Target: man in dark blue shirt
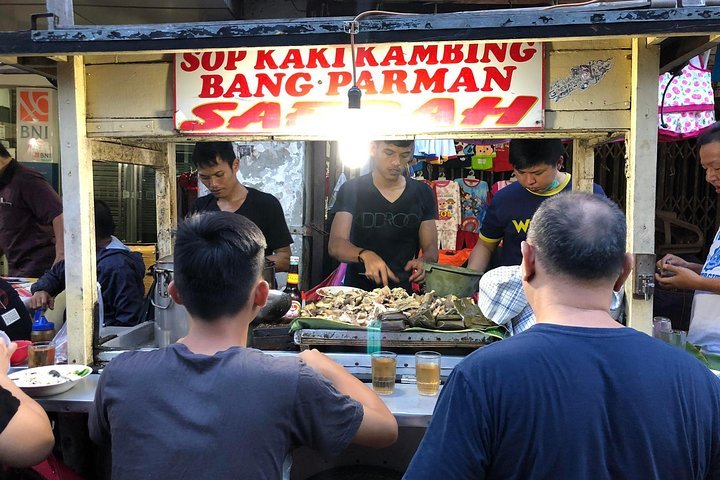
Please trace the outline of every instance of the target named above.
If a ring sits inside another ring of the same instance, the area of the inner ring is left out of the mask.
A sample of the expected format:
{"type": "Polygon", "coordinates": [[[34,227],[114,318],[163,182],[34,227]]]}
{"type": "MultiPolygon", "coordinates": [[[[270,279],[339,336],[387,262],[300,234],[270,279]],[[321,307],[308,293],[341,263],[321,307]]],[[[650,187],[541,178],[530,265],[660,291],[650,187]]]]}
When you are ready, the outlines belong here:
{"type": "MultiPolygon", "coordinates": [[[[511,184],[496,193],[489,204],[481,226],[479,240],[472,252],[468,261],[468,268],[484,272],[489,265],[492,254],[502,240],[502,246],[499,258],[499,266],[519,265],[521,261],[520,243],[526,239],[531,217],[543,201],[562,192],[572,191],[571,175],[561,171],[563,163],[563,147],[560,139],[517,139],[510,142],[509,160],[513,167],[517,182],[511,184]]],[[[602,188],[598,184],[593,184],[593,193],[604,195],[602,188]]]]}
{"type": "Polygon", "coordinates": [[[625,253],[626,222],[618,207],[602,196],[571,192],[543,202],[532,219],[527,241],[522,243],[523,288],[539,323],[518,335],[476,351],[458,365],[443,388],[429,428],[406,473],[405,479],[660,479],[704,479],[720,477],[720,381],[704,365],[686,353],[618,323],[610,316],[611,291],[622,285],[631,270],[632,256],[625,253]]]}
{"type": "MultiPolygon", "coordinates": [[[[145,269],[141,254],[132,251],[113,235],[114,223],[110,209],[103,201],[95,200],[95,219],[97,279],[101,287],[103,307],[103,325],[108,326],[132,326],[137,324],[144,297],[144,286],[143,281],[145,269]]],[[[59,261],[31,286],[32,296],[27,306],[33,308],[54,308],[54,297],[65,289],[65,261],[59,261]]]]}

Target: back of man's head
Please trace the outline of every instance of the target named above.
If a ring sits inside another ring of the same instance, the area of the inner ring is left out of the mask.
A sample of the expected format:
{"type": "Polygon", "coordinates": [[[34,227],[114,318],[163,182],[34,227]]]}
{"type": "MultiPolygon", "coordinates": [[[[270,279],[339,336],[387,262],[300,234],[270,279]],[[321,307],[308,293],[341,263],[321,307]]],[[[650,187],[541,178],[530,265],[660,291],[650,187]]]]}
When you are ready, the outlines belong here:
{"type": "Polygon", "coordinates": [[[716,122],[707,130],[703,134],[698,137],[697,142],[697,147],[699,148],[705,145],[712,143],[720,142],[720,122],[716,122]]]}
{"type": "Polygon", "coordinates": [[[509,161],[515,170],[523,170],[541,165],[545,165],[556,166],[560,159],[563,153],[563,146],[560,139],[514,139],[510,141],[509,150],[509,161]]]}
{"type": "Polygon", "coordinates": [[[106,239],[112,236],[114,232],[115,225],[110,208],[104,201],[95,199],[94,203],[95,217],[95,233],[97,239],[106,239]]]}
{"type": "Polygon", "coordinates": [[[222,141],[218,142],[198,142],[195,146],[192,155],[192,161],[196,168],[211,167],[219,164],[217,163],[223,161],[231,166],[236,158],[232,143],[228,141],[222,141]]]}
{"type": "Polygon", "coordinates": [[[9,152],[5,146],[0,141],[0,157],[7,158],[11,158],[11,156],[9,152]]]}
{"type": "Polygon", "coordinates": [[[252,222],[243,216],[229,212],[211,212],[190,216],[177,230],[174,254],[174,281],[184,305],[193,317],[204,321],[214,321],[223,317],[235,315],[246,306],[252,292],[260,277],[264,262],[265,239],[259,228],[252,222]]]}
{"type": "Polygon", "coordinates": [[[592,281],[604,279],[616,279],[623,271],[626,243],[626,224],[624,215],[614,203],[603,196],[576,192],[556,195],[544,201],[533,216],[528,234],[528,241],[536,250],[536,259],[549,274],[581,281],[592,281]]]}

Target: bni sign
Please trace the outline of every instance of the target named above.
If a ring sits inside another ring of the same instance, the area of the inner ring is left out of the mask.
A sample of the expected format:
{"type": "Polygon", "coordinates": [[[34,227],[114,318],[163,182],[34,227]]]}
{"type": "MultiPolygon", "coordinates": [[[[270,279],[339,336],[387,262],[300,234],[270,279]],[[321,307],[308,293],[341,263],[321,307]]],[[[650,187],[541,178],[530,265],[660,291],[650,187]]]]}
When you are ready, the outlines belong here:
{"type": "Polygon", "coordinates": [[[53,89],[33,88],[17,88],[17,160],[21,162],[43,162],[58,163],[58,140],[56,106],[56,93],[53,89]]]}

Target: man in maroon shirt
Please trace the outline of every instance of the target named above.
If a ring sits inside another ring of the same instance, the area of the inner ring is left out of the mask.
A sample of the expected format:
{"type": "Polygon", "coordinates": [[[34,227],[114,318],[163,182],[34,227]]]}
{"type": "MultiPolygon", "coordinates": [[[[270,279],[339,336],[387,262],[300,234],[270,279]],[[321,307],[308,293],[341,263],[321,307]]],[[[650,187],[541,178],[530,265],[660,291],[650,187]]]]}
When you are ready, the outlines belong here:
{"type": "Polygon", "coordinates": [[[10,275],[21,277],[39,277],[55,263],[64,258],[62,200],[40,173],[21,165],[12,157],[4,146],[0,143],[0,251],[4,252],[8,259],[10,275]]]}

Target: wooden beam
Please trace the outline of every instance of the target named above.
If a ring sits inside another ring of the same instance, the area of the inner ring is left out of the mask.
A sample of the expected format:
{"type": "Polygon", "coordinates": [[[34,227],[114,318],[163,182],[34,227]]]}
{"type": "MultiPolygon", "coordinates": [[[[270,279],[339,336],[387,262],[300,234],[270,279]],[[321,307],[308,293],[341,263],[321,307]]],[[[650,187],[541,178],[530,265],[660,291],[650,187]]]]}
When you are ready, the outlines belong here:
{"type": "Polygon", "coordinates": [[[86,106],[85,91],[85,70],[82,56],[74,56],[64,63],[58,65],[58,94],[60,145],[61,154],[64,221],[66,296],[66,306],[68,330],[68,363],[87,364],[92,362],[93,307],[97,299],[94,217],[92,165],[89,142],[85,128],[86,106]]]}
{"type": "Polygon", "coordinates": [[[657,36],[653,37],[648,37],[647,40],[647,44],[648,46],[659,45],[669,37],[666,36],[657,36]]]}
{"type": "Polygon", "coordinates": [[[573,140],[573,157],[572,180],[572,190],[590,193],[593,193],[594,171],[594,149],[588,139],[577,138],[573,140]]]}
{"type": "MultiPolygon", "coordinates": [[[[657,89],[647,85],[657,85],[658,71],[659,48],[655,46],[647,46],[642,39],[634,39],[632,49],[631,128],[627,146],[628,156],[626,168],[627,182],[626,202],[627,232],[627,250],[635,255],[642,254],[654,254],[655,202],[658,124],[657,103],[657,89]]],[[[628,310],[627,325],[650,335],[652,328],[652,319],[653,303],[651,296],[648,301],[643,297],[632,296],[634,271],[626,283],[625,288],[628,310]]]]}
{"type": "Polygon", "coordinates": [[[92,160],[103,162],[114,162],[162,168],[166,167],[166,155],[161,151],[118,143],[95,140],[91,142],[92,150],[92,160]]]}
{"type": "Polygon", "coordinates": [[[720,35],[714,34],[681,38],[670,38],[661,44],[660,59],[660,74],[665,73],[677,67],[681,67],[692,58],[713,48],[720,42],[720,35]]]}
{"type": "Polygon", "coordinates": [[[169,143],[164,145],[164,157],[165,161],[163,167],[155,170],[156,200],[157,248],[158,258],[162,258],[173,253],[173,232],[178,225],[176,179],[176,153],[175,144],[169,143]]]}

